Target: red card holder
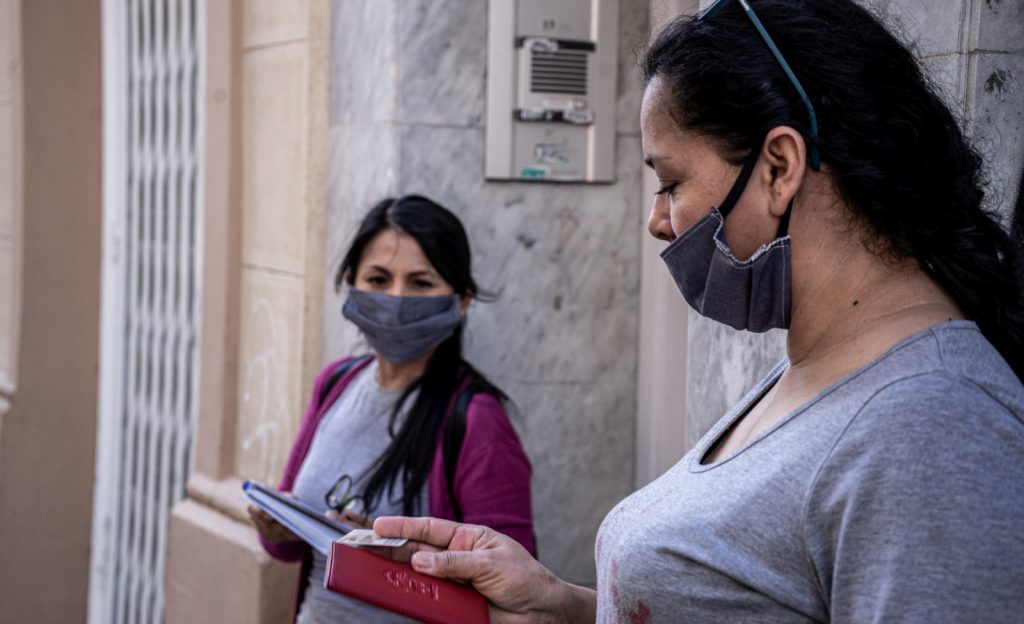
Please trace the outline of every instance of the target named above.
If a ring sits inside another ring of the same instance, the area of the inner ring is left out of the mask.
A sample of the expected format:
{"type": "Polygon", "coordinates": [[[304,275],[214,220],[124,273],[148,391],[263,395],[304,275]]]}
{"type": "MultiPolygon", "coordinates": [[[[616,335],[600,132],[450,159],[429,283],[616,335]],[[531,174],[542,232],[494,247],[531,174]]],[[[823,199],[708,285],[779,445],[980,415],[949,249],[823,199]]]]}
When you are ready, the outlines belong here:
{"type": "Polygon", "coordinates": [[[328,557],[325,581],[326,589],[350,596],[388,610],[431,624],[489,624],[487,601],[482,595],[465,585],[415,572],[409,564],[398,562],[349,546],[334,542],[328,557]]]}

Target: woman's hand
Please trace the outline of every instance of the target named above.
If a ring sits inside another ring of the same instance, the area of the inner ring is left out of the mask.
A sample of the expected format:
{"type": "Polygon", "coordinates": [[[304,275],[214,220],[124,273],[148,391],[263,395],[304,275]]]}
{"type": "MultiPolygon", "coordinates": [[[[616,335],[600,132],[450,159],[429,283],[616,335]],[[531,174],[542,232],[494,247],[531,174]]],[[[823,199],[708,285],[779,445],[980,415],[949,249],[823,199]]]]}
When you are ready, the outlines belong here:
{"type": "Polygon", "coordinates": [[[341,513],[336,512],[332,510],[327,510],[326,515],[331,519],[355,528],[372,528],[373,521],[350,510],[346,510],[341,513]]]}
{"type": "Polygon", "coordinates": [[[438,577],[467,581],[491,602],[490,616],[492,624],[523,624],[529,622],[594,622],[597,596],[593,591],[564,582],[539,563],[516,541],[487,527],[463,524],[432,518],[382,517],[373,523],[374,532],[382,537],[406,538],[412,541],[401,548],[390,549],[390,557],[400,560],[410,560],[415,571],[438,577]]]}
{"type": "Polygon", "coordinates": [[[249,515],[257,529],[265,541],[269,543],[276,543],[301,539],[291,531],[276,521],[268,514],[255,506],[249,505],[247,509],[249,515]]]}

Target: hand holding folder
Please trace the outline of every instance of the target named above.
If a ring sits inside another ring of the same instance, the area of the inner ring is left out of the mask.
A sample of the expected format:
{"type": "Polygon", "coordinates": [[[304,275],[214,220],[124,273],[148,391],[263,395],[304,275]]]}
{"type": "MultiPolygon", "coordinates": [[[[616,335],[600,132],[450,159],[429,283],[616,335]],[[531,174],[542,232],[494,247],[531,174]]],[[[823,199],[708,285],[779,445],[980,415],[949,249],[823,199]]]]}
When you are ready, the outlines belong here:
{"type": "Polygon", "coordinates": [[[488,624],[488,608],[486,599],[470,587],[457,582],[431,577],[414,571],[408,563],[396,562],[341,542],[354,528],[333,520],[304,502],[256,482],[248,481],[243,486],[243,498],[267,513],[329,559],[324,581],[325,588],[428,623],[445,624],[488,624]]]}
{"type": "Polygon", "coordinates": [[[268,514],[275,520],[287,528],[317,551],[327,556],[333,541],[342,537],[351,531],[353,527],[333,520],[303,501],[253,481],[246,481],[243,485],[243,498],[268,514]]]}
{"type": "Polygon", "coordinates": [[[443,577],[467,582],[488,601],[489,613],[502,621],[523,621],[594,622],[596,618],[596,593],[591,589],[564,582],[542,565],[518,541],[485,526],[463,524],[435,518],[381,517],[374,522],[374,531],[383,538],[401,538],[411,540],[405,546],[391,550],[390,555],[397,559],[411,560],[414,568],[428,578],[443,577]]]}

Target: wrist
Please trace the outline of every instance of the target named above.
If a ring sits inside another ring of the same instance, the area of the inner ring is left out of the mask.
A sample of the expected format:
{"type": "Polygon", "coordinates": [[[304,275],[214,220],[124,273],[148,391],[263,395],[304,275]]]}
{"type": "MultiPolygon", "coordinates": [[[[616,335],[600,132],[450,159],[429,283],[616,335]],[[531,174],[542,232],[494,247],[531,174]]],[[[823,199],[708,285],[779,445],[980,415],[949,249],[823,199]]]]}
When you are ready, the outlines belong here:
{"type": "Polygon", "coordinates": [[[596,621],[596,594],[594,590],[565,582],[552,575],[554,585],[549,593],[549,598],[544,610],[542,620],[545,624],[592,623],[596,621]]]}

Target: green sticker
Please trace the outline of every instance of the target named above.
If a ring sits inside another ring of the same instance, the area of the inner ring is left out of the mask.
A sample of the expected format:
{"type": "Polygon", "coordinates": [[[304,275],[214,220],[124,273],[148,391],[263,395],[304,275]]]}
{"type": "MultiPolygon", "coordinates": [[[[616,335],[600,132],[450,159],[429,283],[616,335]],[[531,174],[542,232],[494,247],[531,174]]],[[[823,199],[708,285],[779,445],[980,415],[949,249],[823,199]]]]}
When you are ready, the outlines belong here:
{"type": "Polygon", "coordinates": [[[536,167],[523,167],[521,171],[520,176],[524,178],[535,179],[540,179],[545,177],[548,171],[544,168],[536,167]]]}

